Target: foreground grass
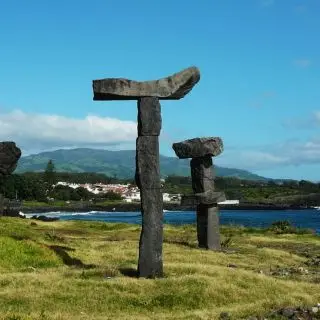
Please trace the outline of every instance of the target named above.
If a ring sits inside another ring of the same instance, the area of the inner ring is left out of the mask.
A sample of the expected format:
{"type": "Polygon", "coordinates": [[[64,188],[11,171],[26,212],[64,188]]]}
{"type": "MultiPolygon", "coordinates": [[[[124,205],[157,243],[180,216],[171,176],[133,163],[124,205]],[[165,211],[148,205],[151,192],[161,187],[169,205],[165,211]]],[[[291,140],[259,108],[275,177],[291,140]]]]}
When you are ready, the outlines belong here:
{"type": "Polygon", "coordinates": [[[312,235],[277,235],[256,229],[222,227],[223,239],[230,246],[223,252],[210,252],[196,248],[195,226],[171,227],[165,226],[164,260],[165,278],[154,280],[138,279],[134,277],[137,261],[140,227],[136,225],[92,222],[61,222],[47,223],[11,218],[0,218],[0,319],[13,320],[42,319],[218,319],[221,312],[229,312],[233,319],[244,319],[249,315],[263,314],[275,308],[293,305],[310,305],[320,302],[320,271],[318,266],[307,265],[311,256],[320,253],[320,238],[312,235]],[[299,266],[308,269],[308,273],[300,272],[299,266]],[[291,271],[283,274],[282,269],[291,271]]]}

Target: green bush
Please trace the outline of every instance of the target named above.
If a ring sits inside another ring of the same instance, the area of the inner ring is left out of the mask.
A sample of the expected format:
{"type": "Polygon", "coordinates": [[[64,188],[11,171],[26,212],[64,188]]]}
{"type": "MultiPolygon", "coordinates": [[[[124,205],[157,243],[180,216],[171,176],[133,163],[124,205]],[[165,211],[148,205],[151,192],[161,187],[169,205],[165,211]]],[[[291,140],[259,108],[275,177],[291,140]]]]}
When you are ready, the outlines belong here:
{"type": "Polygon", "coordinates": [[[269,229],[271,231],[278,234],[294,234],[292,233],[299,234],[304,234],[306,233],[309,234],[314,232],[310,229],[298,228],[292,225],[289,221],[285,220],[281,221],[277,221],[273,222],[269,229]]]}

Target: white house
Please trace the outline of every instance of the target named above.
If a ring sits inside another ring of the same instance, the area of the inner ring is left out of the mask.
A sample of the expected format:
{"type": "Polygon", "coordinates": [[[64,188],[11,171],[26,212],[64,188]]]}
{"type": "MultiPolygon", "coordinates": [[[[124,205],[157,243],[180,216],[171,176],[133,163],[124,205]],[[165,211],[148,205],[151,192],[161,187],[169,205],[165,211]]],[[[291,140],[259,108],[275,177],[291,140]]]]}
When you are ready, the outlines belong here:
{"type": "Polygon", "coordinates": [[[65,182],[57,182],[57,184],[55,186],[59,185],[71,187],[71,188],[75,189],[81,186],[80,185],[80,184],[71,183],[65,182]]]}
{"type": "Polygon", "coordinates": [[[166,202],[170,202],[171,201],[171,197],[169,193],[163,193],[163,201],[166,202]]]}
{"type": "Polygon", "coordinates": [[[239,205],[239,200],[224,200],[226,201],[218,202],[218,204],[229,205],[239,205]]]}

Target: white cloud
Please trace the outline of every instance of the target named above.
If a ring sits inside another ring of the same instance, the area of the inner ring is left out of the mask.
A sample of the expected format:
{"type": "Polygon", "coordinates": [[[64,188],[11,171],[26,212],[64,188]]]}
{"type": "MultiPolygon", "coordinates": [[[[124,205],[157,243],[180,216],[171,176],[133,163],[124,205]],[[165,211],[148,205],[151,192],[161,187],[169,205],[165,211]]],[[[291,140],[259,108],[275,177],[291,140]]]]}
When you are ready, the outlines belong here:
{"type": "Polygon", "coordinates": [[[307,141],[292,140],[277,144],[250,148],[251,149],[228,150],[227,145],[224,155],[223,153],[217,162],[219,165],[223,166],[240,168],[248,170],[263,170],[277,168],[285,166],[294,165],[296,166],[306,164],[315,164],[320,163],[320,137],[318,138],[314,138],[307,141]]]}
{"type": "Polygon", "coordinates": [[[94,146],[99,147],[131,143],[135,140],[137,133],[137,126],[135,122],[131,121],[123,121],[119,119],[89,115],[82,119],[72,118],[56,115],[27,113],[17,110],[9,113],[0,113],[0,137],[1,141],[6,141],[11,140],[16,142],[18,146],[24,150],[46,150],[56,148],[75,147],[94,146]]]}
{"type": "Polygon", "coordinates": [[[303,68],[308,68],[311,64],[312,63],[311,60],[307,59],[297,59],[293,61],[293,62],[296,67],[303,68]]]}

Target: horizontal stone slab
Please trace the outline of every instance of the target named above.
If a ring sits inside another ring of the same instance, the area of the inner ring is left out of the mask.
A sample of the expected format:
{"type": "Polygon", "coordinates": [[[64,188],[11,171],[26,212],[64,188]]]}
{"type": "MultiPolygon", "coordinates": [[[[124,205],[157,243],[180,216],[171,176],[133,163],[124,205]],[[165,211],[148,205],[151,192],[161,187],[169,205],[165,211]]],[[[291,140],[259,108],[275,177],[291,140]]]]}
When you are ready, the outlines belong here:
{"type": "Polygon", "coordinates": [[[21,151],[16,145],[14,142],[0,142],[0,175],[9,175],[15,170],[18,161],[21,156],[21,151]]]}
{"type": "Polygon", "coordinates": [[[223,150],[223,140],[219,137],[204,137],[200,138],[196,138],[187,140],[173,144],[173,148],[176,154],[180,159],[189,158],[195,158],[209,156],[213,157],[214,156],[218,156],[223,150]]]}
{"type": "Polygon", "coordinates": [[[156,97],[159,99],[170,99],[174,100],[182,98],[191,91],[194,86],[200,79],[200,73],[198,68],[194,67],[190,67],[169,77],[157,80],[149,81],[142,81],[142,82],[121,78],[109,78],[98,80],[93,80],[93,88],[94,96],[93,100],[136,100],[143,97],[156,97]]]}
{"type": "Polygon", "coordinates": [[[201,204],[208,205],[217,204],[218,202],[222,202],[226,200],[225,193],[223,192],[212,192],[208,193],[198,194],[186,195],[182,196],[181,201],[181,205],[184,206],[195,206],[201,204]]]}

